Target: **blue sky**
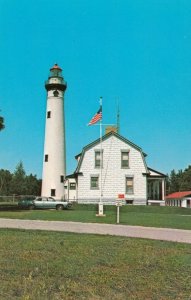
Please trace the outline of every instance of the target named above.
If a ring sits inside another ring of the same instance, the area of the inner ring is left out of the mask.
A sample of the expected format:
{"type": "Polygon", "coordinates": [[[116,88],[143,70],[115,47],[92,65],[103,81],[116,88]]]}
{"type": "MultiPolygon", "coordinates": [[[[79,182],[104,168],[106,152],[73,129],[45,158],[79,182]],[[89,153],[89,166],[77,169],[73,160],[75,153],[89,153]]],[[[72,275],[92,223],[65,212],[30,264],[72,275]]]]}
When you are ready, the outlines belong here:
{"type": "Polygon", "coordinates": [[[116,123],[117,100],[119,102],[121,135],[138,145],[148,154],[147,162],[150,167],[168,174],[172,169],[185,169],[190,163],[191,135],[191,123],[190,119],[191,105],[191,1],[187,0],[96,0],[92,1],[86,0],[30,0],[0,0],[0,63],[1,67],[0,78],[0,113],[5,119],[6,129],[0,132],[0,168],[14,170],[19,161],[23,162],[26,172],[36,174],[41,179],[42,168],[46,98],[44,82],[48,77],[50,67],[57,63],[62,67],[64,77],[68,84],[68,88],[65,94],[66,131],[67,139],[67,174],[72,173],[76,166],[74,156],[80,152],[84,146],[99,137],[99,130],[97,126],[86,127],[86,125],[99,107],[99,97],[103,96],[103,122],[108,123],[116,123]]]}

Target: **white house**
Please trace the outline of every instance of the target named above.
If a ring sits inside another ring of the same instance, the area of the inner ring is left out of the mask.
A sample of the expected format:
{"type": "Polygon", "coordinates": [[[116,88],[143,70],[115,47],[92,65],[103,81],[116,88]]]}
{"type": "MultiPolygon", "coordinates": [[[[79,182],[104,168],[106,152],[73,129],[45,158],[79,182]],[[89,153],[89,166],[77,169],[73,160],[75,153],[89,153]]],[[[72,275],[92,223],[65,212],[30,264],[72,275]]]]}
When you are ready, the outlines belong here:
{"type": "Polygon", "coordinates": [[[175,192],[166,196],[166,205],[169,206],[174,206],[187,208],[191,208],[191,191],[182,191],[180,192],[175,192]]]}
{"type": "Polygon", "coordinates": [[[80,203],[98,203],[101,195],[104,204],[113,204],[119,194],[124,194],[124,199],[126,204],[145,205],[150,201],[150,203],[160,204],[160,202],[164,203],[165,191],[165,175],[148,167],[145,159],[146,155],[141,148],[115,132],[109,132],[103,136],[101,145],[99,139],[96,140],[83,148],[82,152],[76,156],[78,163],[76,170],[72,175],[67,176],[66,191],[66,198],[73,200],[74,198],[80,203]],[[75,189],[75,196],[74,193],[74,187],[75,189]]]}

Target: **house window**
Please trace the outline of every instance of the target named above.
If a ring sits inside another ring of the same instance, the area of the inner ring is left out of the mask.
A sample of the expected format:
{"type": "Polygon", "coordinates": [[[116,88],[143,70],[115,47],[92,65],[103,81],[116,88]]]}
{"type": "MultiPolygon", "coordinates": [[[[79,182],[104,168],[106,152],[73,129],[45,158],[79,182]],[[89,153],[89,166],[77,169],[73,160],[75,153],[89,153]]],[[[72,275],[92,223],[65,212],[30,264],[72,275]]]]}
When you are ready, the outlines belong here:
{"type": "Polygon", "coordinates": [[[45,154],[45,162],[48,162],[48,154],[45,154]]]}
{"type": "Polygon", "coordinates": [[[47,118],[51,118],[51,111],[48,111],[47,114],[47,118]]]}
{"type": "Polygon", "coordinates": [[[129,168],[129,151],[121,151],[121,168],[129,168]]]}
{"type": "Polygon", "coordinates": [[[134,192],[134,178],[132,177],[126,177],[126,194],[133,194],[134,192]]]}
{"type": "Polygon", "coordinates": [[[125,201],[127,205],[132,205],[133,203],[133,199],[128,199],[126,200],[125,201]]]}
{"type": "Polygon", "coordinates": [[[90,189],[99,189],[99,177],[97,176],[91,176],[90,179],[90,189]]]}
{"type": "MultiPolygon", "coordinates": [[[[101,167],[101,163],[103,156],[103,151],[101,156],[101,151],[100,150],[96,150],[95,153],[95,168],[100,168],[101,167]]],[[[102,166],[103,168],[103,164],[102,162],[102,166]]]]}
{"type": "Polygon", "coordinates": [[[64,181],[64,176],[62,174],[60,177],[60,182],[63,183],[64,181]]]}
{"type": "Polygon", "coordinates": [[[52,197],[56,196],[56,189],[51,189],[51,195],[52,197]]]}
{"type": "Polygon", "coordinates": [[[70,184],[70,190],[76,190],[76,183],[72,182],[70,184]]]}

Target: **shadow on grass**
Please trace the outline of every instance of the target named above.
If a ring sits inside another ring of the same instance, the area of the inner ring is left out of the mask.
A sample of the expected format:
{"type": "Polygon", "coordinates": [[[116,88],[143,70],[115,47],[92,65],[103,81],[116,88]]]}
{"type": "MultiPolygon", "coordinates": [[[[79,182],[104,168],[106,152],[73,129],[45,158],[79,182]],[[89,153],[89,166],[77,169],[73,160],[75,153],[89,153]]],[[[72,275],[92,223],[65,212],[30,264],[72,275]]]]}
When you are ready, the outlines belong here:
{"type": "Polygon", "coordinates": [[[19,207],[18,206],[17,204],[11,204],[13,205],[7,204],[0,204],[0,211],[21,211],[23,210],[19,207]]]}

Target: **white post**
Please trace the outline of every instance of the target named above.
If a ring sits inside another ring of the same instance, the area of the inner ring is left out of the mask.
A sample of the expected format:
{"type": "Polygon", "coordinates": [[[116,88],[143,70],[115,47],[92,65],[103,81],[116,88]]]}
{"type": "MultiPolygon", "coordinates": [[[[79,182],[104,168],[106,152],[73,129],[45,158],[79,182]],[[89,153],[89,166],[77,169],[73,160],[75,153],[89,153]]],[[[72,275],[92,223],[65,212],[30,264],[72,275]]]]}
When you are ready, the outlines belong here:
{"type": "MultiPolygon", "coordinates": [[[[106,216],[103,213],[103,207],[102,196],[103,198],[102,189],[102,169],[103,163],[102,146],[102,118],[101,116],[100,123],[100,197],[98,206],[99,210],[98,208],[98,214],[95,216],[106,216]]],[[[100,107],[102,111],[102,97],[100,97],[100,107]]]]}
{"type": "MultiPolygon", "coordinates": [[[[102,203],[102,165],[103,163],[102,158],[103,160],[102,153],[102,117],[100,120],[100,203],[102,203]]],[[[100,106],[102,109],[102,97],[100,97],[100,106]]]]}
{"type": "Polygon", "coordinates": [[[117,206],[117,224],[119,224],[119,206],[117,206]]]}

